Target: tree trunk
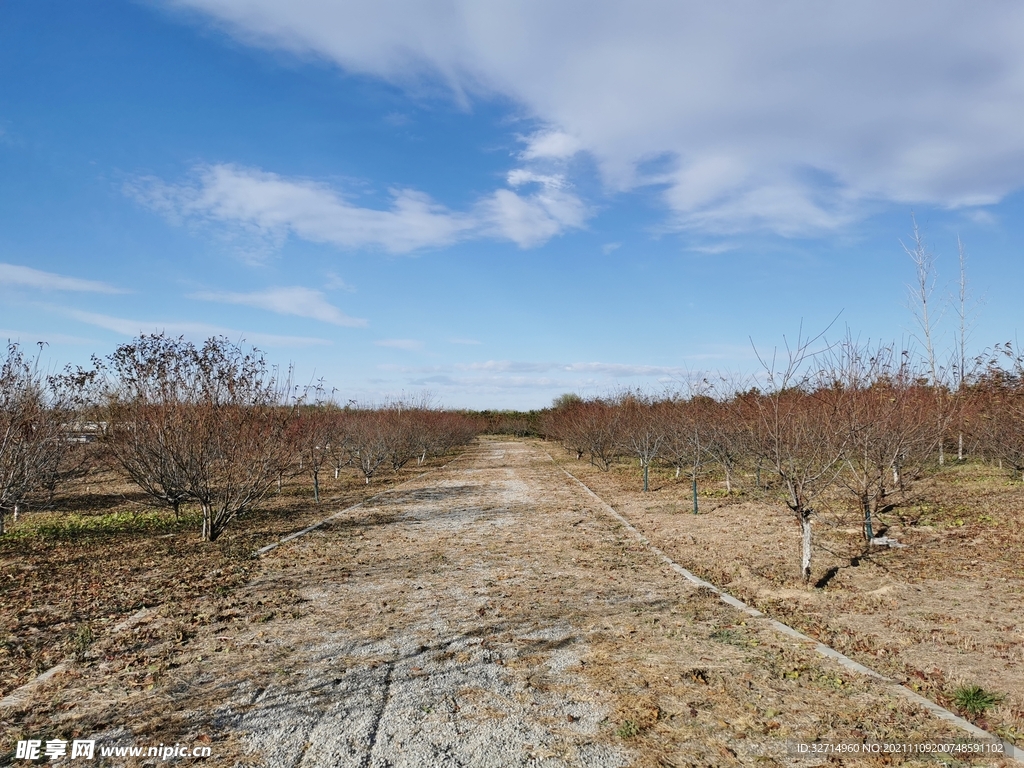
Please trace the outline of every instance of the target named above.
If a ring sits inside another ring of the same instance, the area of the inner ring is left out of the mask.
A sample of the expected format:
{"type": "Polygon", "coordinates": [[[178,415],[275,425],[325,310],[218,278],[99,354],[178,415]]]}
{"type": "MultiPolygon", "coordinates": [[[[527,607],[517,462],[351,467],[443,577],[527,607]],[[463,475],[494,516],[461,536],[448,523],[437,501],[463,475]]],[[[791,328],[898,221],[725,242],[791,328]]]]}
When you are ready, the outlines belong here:
{"type": "Polygon", "coordinates": [[[961,431],[958,436],[958,461],[964,461],[964,455],[963,451],[964,445],[964,439],[963,434],[961,431]]]}
{"type": "Polygon", "coordinates": [[[15,502],[13,509],[13,520],[15,523],[18,522],[20,514],[20,504],[15,502]]]}
{"type": "Polygon", "coordinates": [[[812,538],[811,529],[810,510],[802,510],[798,513],[802,534],[802,561],[801,570],[803,579],[805,583],[809,582],[811,574],[811,544],[812,538]]]}
{"type": "Polygon", "coordinates": [[[334,480],[338,480],[340,472],[340,468],[336,466],[334,470],[334,480]]]}
{"type": "Polygon", "coordinates": [[[874,537],[872,516],[871,501],[868,495],[864,494],[862,498],[863,509],[864,513],[863,532],[866,540],[869,544],[874,537]]]}
{"type": "Polygon", "coordinates": [[[320,493],[319,484],[318,471],[314,471],[313,474],[314,496],[316,504],[320,504],[320,493]]]}
{"type": "Polygon", "coordinates": [[[643,491],[647,493],[649,489],[648,474],[648,463],[642,463],[643,469],[643,491]]]}
{"type": "Polygon", "coordinates": [[[202,540],[208,542],[213,540],[212,527],[212,510],[210,506],[207,502],[202,502],[202,534],[201,536],[202,540]]]}
{"type": "Polygon", "coordinates": [[[698,488],[696,476],[694,476],[692,480],[693,513],[695,515],[699,514],[698,501],[698,488]]]}

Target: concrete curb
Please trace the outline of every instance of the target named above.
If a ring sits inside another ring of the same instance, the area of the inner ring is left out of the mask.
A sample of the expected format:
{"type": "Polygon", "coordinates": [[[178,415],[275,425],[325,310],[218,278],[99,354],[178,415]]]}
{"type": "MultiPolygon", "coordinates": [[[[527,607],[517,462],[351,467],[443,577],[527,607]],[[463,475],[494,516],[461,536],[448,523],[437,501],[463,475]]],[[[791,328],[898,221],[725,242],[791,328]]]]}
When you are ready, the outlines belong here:
{"type": "Polygon", "coordinates": [[[985,741],[1001,744],[1003,751],[1001,757],[1009,758],[1024,764],[1024,751],[973,724],[894,680],[853,660],[832,648],[821,643],[791,627],[769,617],[684,568],[669,557],[624,517],[569,471],[563,468],[563,472],[589,495],[609,514],[625,527],[628,531],[674,571],[696,585],[712,590],[725,603],[751,616],[764,621],[778,632],[810,646],[821,656],[832,659],[848,670],[874,679],[886,685],[894,693],[925,709],[937,717],[958,727],[972,736],[985,741]]]}

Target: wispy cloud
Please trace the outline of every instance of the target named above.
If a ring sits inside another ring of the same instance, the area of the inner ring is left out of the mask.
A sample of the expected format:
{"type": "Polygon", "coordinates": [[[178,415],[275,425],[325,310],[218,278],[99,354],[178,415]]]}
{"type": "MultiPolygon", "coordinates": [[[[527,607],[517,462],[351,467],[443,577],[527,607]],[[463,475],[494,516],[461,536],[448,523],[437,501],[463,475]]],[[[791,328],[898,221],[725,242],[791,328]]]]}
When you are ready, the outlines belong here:
{"type": "Polygon", "coordinates": [[[94,345],[96,340],[67,334],[42,331],[28,331],[9,329],[0,329],[0,339],[25,345],[41,343],[48,344],[89,345],[94,345]]]}
{"type": "Polygon", "coordinates": [[[515,185],[539,183],[542,189],[521,195],[511,189],[500,189],[483,198],[468,212],[453,212],[417,189],[391,189],[391,207],[383,210],[356,205],[327,184],[309,179],[288,178],[262,170],[229,164],[196,167],[192,181],[176,184],[152,177],[137,178],[125,185],[125,193],[175,222],[199,220],[242,228],[251,234],[278,241],[290,235],[313,242],[330,244],[345,249],[377,248],[397,254],[450,245],[470,238],[495,237],[510,240],[525,248],[538,245],[566,230],[583,226],[588,214],[585,204],[554,177],[543,177],[528,173],[515,179],[515,185]]]}
{"type": "Polygon", "coordinates": [[[31,288],[40,290],[84,292],[111,294],[117,294],[127,292],[108,284],[97,281],[66,276],[39,270],[24,266],[5,263],[0,263],[0,285],[5,285],[31,288]]]}
{"type": "Polygon", "coordinates": [[[709,255],[716,255],[734,250],[739,246],[734,243],[716,243],[705,245],[690,245],[686,250],[693,252],[709,255]]]}
{"type": "Polygon", "coordinates": [[[341,326],[354,327],[366,327],[368,323],[365,319],[353,318],[343,313],[340,309],[329,303],[322,292],[302,287],[279,287],[261,291],[245,293],[204,291],[191,294],[191,298],[216,302],[249,306],[282,314],[309,318],[341,326]]]}
{"type": "Polygon", "coordinates": [[[581,362],[569,363],[513,361],[504,360],[500,361],[489,361],[454,365],[457,370],[510,373],[527,373],[552,372],[597,374],[614,377],[678,376],[686,372],[686,368],[674,367],[593,362],[581,362]]]}
{"type": "Polygon", "coordinates": [[[327,345],[332,344],[329,340],[311,337],[288,336],[248,331],[243,331],[210,324],[185,321],[146,321],[116,317],[108,315],[77,310],[64,310],[65,314],[80,322],[107,330],[126,337],[134,337],[141,334],[162,333],[173,335],[182,335],[196,339],[204,339],[213,336],[224,336],[233,340],[244,339],[255,344],[270,347],[303,347],[327,345]]]}
{"type": "Polygon", "coordinates": [[[409,351],[420,350],[423,346],[423,342],[418,340],[408,339],[384,339],[373,342],[376,346],[399,349],[409,351]]]}
{"type": "Polygon", "coordinates": [[[449,339],[449,343],[459,345],[480,345],[483,343],[478,340],[466,338],[453,338],[449,339]]]}
{"type": "Polygon", "coordinates": [[[441,374],[455,372],[498,374],[534,374],[545,373],[590,374],[616,378],[641,377],[677,377],[689,375],[690,371],[686,367],[642,365],[596,362],[575,362],[491,360],[471,363],[458,363],[448,366],[399,366],[387,364],[379,367],[388,371],[422,374],[441,374]]]}
{"type": "MultiPolygon", "coordinates": [[[[460,101],[503,95],[541,126],[525,139],[518,159],[527,163],[565,162],[581,152],[590,156],[610,191],[658,185],[675,228],[723,233],[764,230],[790,235],[818,234],[846,227],[870,214],[878,202],[964,207],[991,205],[1024,185],[1024,111],[1020,74],[1024,66],[1024,7],[1010,3],[979,4],[868,0],[852,5],[798,0],[784,4],[653,1],[640,14],[618,1],[593,0],[583,13],[564,3],[506,3],[482,7],[474,0],[451,0],[440,14],[428,3],[399,3],[398,23],[394,3],[306,1],[297,5],[263,0],[175,0],[206,13],[244,43],[325,57],[349,71],[377,76],[412,89],[446,84],[460,101]]],[[[539,226],[513,199],[497,199],[491,207],[539,226]]],[[[516,242],[534,242],[520,233],[516,242]]]]}

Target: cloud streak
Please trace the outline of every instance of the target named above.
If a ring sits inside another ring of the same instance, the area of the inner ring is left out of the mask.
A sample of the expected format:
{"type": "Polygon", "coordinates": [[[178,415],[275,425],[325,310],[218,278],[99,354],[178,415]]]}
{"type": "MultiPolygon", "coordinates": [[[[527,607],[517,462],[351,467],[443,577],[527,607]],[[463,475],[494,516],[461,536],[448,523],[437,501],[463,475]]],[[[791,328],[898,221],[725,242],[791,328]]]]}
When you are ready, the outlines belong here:
{"type": "Polygon", "coordinates": [[[245,293],[204,291],[191,294],[189,298],[223,303],[248,306],[281,314],[309,318],[340,326],[351,327],[366,327],[369,323],[364,319],[350,317],[328,302],[323,292],[301,287],[279,287],[255,292],[245,293]]]}
{"type": "Polygon", "coordinates": [[[135,337],[141,334],[164,333],[172,335],[181,335],[200,340],[215,336],[223,336],[233,339],[245,339],[255,344],[271,347],[305,347],[331,345],[329,340],[312,337],[289,336],[242,331],[210,324],[185,321],[146,321],[116,317],[108,315],[78,310],[67,310],[63,313],[80,322],[107,330],[126,337],[135,337]]]}
{"type": "MultiPolygon", "coordinates": [[[[416,90],[424,81],[445,82],[459,100],[500,95],[518,104],[540,127],[523,141],[522,161],[556,161],[587,152],[612,192],[646,186],[662,190],[671,227],[716,233],[765,230],[795,237],[849,227],[879,203],[971,207],[990,205],[1024,185],[1024,80],[1024,5],[1003,2],[972,4],[927,0],[866,0],[852,5],[800,0],[779,5],[746,0],[723,3],[647,0],[637,6],[606,0],[535,3],[452,0],[440,14],[433,5],[412,0],[352,0],[341,5],[330,0],[177,0],[177,5],[197,9],[245,43],[325,58],[352,72],[367,73],[416,90]]],[[[504,217],[505,227],[494,230],[522,244],[546,235],[542,211],[554,222],[565,222],[539,199],[531,212],[503,193],[490,201],[490,211],[504,217]],[[524,236],[518,226],[540,234],[524,236]]],[[[438,231],[452,238],[460,225],[444,220],[438,231]]]]}
{"type": "Polygon", "coordinates": [[[408,351],[415,351],[423,348],[423,342],[418,340],[408,339],[385,339],[375,341],[374,344],[381,347],[398,349],[408,351]]]}
{"type": "Polygon", "coordinates": [[[122,290],[102,282],[66,276],[43,271],[28,267],[6,263],[0,263],[0,285],[29,288],[48,291],[63,291],[111,294],[119,294],[126,292],[122,290]]]}

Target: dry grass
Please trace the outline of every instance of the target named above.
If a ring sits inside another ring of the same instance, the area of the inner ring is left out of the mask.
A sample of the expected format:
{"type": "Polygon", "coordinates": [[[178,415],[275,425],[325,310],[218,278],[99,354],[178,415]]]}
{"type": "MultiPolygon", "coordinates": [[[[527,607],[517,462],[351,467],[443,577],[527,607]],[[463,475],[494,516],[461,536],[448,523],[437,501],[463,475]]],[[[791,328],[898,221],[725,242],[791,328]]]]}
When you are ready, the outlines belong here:
{"type": "Polygon", "coordinates": [[[702,483],[701,515],[691,515],[691,486],[662,474],[650,494],[640,493],[639,469],[622,464],[604,473],[549,446],[556,460],[575,473],[678,562],[759,609],[923,693],[941,705],[955,709],[954,692],[963,685],[977,685],[1001,698],[998,705],[980,714],[961,713],[1013,743],[1024,744],[1024,629],[1020,609],[1024,592],[1024,484],[993,467],[980,464],[953,465],[922,481],[875,525],[907,548],[865,550],[856,507],[838,495],[826,501],[815,525],[814,584],[805,586],[799,579],[800,530],[771,491],[756,492],[750,477],[733,496],[726,496],[723,483],[713,479],[702,483]]]}
{"type": "MultiPolygon", "coordinates": [[[[248,557],[254,548],[325,514],[309,503],[309,489],[296,485],[267,514],[229,530],[224,541],[212,546],[196,542],[195,526],[180,530],[125,531],[110,537],[74,537],[56,548],[41,534],[16,536],[2,543],[2,576],[17,587],[3,596],[7,636],[27,650],[4,657],[10,685],[74,649],[82,661],[41,695],[31,709],[8,717],[0,751],[22,735],[68,737],[119,732],[150,741],[212,740],[219,765],[256,765],[240,721],[259,712],[261,693],[271,689],[327,707],[319,682],[348,671],[398,663],[390,645],[410,641],[423,659],[407,675],[428,675],[455,665],[481,664],[508,683],[499,690],[482,682],[447,692],[452,716],[479,727],[510,716],[510,707],[527,708],[548,736],[508,764],[570,757],[591,742],[624,750],[636,766],[708,766],[800,764],[786,754],[787,741],[954,741],[962,734],[796,643],[770,631],[675,575],[550,463],[545,449],[561,461],[557,447],[530,441],[484,441],[452,467],[412,483],[257,562],[248,557]],[[110,635],[104,628],[144,604],[159,608],[123,636],[110,635]],[[594,712],[605,718],[584,732],[576,719],[594,712]],[[96,628],[91,644],[74,633],[83,623],[96,628]]],[[[929,561],[906,531],[889,530],[915,546],[849,564],[846,533],[818,539],[841,554],[819,554],[816,570],[845,564],[824,589],[805,588],[788,575],[798,571],[797,537],[789,520],[762,501],[704,498],[707,514],[687,516],[688,490],[663,477],[657,491],[644,495],[626,468],[606,474],[567,459],[567,465],[681,563],[877,668],[907,677],[917,655],[941,648],[961,666],[921,667],[920,688],[952,692],[961,678],[1007,696],[989,715],[989,725],[1004,723],[1018,696],[999,677],[989,650],[1021,637],[1012,614],[991,617],[977,600],[986,594],[1008,608],[1012,573],[971,582],[978,569],[954,569],[942,577],[912,563],[929,561]],[[973,623],[984,615],[993,621],[989,634],[975,632],[973,623]],[[942,627],[943,640],[927,638],[931,626],[942,627]],[[964,613],[952,622],[954,593],[964,613]],[[925,638],[912,648],[908,626],[925,638]]],[[[947,524],[936,515],[926,546],[961,562],[965,532],[979,538],[988,523],[947,524]]],[[[354,502],[366,489],[347,483],[329,510],[354,502]]],[[[864,765],[926,764],[903,756],[864,765]]],[[[1003,649],[1015,664],[1018,644],[1003,649]]]]}
{"type": "MultiPolygon", "coordinates": [[[[239,612],[233,593],[260,572],[262,562],[252,555],[259,547],[416,475],[416,467],[394,476],[383,476],[370,485],[346,472],[336,480],[321,480],[326,501],[319,507],[312,503],[312,484],[306,477],[293,478],[259,510],[238,518],[216,543],[199,541],[200,519],[198,511],[184,506],[178,520],[170,510],[148,507],[144,496],[109,472],[94,472],[58,499],[53,509],[24,515],[0,541],[0,698],[62,660],[75,657],[87,666],[101,663],[130,688],[145,689],[178,662],[174,648],[181,648],[225,611],[247,622],[264,622],[274,617],[278,601],[290,602],[287,595],[277,595],[239,612]],[[128,636],[111,636],[109,630],[146,606],[159,610],[128,636]],[[151,647],[156,636],[171,643],[154,656],[139,649],[151,647]]],[[[49,722],[52,712],[44,706],[6,721],[0,751],[7,749],[17,732],[33,733],[49,722]]]]}

